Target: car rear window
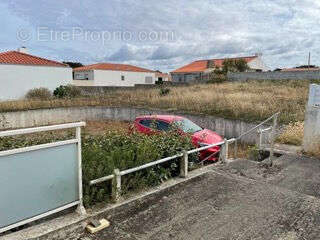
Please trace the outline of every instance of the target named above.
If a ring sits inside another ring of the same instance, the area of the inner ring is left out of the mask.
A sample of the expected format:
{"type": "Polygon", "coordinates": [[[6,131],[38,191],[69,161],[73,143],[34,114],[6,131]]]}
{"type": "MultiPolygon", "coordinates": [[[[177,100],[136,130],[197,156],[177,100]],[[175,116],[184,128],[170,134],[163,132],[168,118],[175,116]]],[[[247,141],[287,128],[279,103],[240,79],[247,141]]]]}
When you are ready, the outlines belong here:
{"type": "Polygon", "coordinates": [[[140,120],[139,123],[146,127],[154,129],[161,131],[168,131],[170,127],[169,123],[165,122],[165,121],[149,119],[142,119],[144,120],[140,120]]]}
{"type": "Polygon", "coordinates": [[[149,119],[143,119],[142,121],[141,119],[139,123],[146,127],[150,127],[151,123],[151,120],[149,119]]]}

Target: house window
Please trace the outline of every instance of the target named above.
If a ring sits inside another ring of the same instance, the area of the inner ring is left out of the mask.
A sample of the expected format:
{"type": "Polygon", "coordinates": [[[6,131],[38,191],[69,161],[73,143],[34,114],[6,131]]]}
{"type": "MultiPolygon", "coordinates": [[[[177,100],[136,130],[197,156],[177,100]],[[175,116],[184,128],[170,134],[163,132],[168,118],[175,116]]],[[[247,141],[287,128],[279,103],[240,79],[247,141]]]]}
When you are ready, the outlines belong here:
{"type": "Polygon", "coordinates": [[[123,81],[125,80],[125,76],[122,75],[121,78],[122,82],[123,81]]]}
{"type": "Polygon", "coordinates": [[[145,83],[148,84],[152,84],[153,82],[153,78],[149,76],[145,77],[145,83]]]}
{"type": "Polygon", "coordinates": [[[84,74],[82,73],[78,74],[78,73],[74,75],[74,79],[77,80],[88,80],[89,78],[88,79],[88,74],[84,74]]]}

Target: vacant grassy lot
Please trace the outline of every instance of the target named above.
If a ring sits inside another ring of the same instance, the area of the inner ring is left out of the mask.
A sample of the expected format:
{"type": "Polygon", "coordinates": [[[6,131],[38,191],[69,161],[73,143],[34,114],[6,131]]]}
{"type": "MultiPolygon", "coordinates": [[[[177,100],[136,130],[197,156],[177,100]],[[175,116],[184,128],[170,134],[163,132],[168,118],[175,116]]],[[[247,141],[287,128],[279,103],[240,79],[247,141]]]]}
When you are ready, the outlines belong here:
{"type": "Polygon", "coordinates": [[[116,90],[103,96],[87,97],[80,97],[72,99],[28,100],[0,102],[0,112],[32,109],[62,107],[77,106],[125,106],[166,109],[183,111],[193,113],[199,113],[224,117],[224,118],[239,119],[250,121],[255,121],[262,120],[270,116],[274,113],[280,111],[281,113],[280,119],[281,123],[288,123],[304,120],[305,105],[307,100],[309,81],[280,81],[276,82],[266,81],[251,81],[253,82],[237,83],[205,84],[180,87],[170,87],[170,91],[166,96],[161,95],[159,89],[144,89],[122,90],[116,90]]]}

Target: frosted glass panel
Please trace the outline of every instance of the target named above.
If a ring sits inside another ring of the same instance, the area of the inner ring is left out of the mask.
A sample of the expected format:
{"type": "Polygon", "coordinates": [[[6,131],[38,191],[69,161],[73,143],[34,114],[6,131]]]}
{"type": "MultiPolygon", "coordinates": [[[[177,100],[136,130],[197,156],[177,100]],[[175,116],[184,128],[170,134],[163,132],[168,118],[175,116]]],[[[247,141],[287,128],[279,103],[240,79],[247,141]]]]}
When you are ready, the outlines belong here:
{"type": "Polygon", "coordinates": [[[22,153],[0,157],[0,228],[4,227],[35,216],[79,200],[78,189],[78,175],[77,144],[66,145],[22,153]]]}

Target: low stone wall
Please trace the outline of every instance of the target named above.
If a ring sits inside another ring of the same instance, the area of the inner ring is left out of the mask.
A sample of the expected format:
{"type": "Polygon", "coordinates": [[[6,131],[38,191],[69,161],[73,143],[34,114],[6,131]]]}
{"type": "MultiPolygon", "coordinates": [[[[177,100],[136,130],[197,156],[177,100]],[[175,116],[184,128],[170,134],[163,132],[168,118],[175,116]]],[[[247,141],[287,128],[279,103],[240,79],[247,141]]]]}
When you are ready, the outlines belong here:
{"type": "MultiPolygon", "coordinates": [[[[175,112],[160,110],[149,110],[137,108],[109,107],[74,107],[70,108],[64,108],[44,109],[24,111],[0,113],[0,130],[8,129],[23,128],[64,123],[91,120],[105,120],[110,119],[114,120],[133,121],[138,116],[142,115],[159,114],[171,114],[180,115],[188,118],[204,128],[210,129],[227,138],[236,137],[250,129],[256,125],[255,123],[250,123],[238,120],[230,120],[212,116],[189,114],[181,112],[175,112]]],[[[259,134],[255,133],[249,135],[242,140],[248,143],[256,143],[259,134]]]]}
{"type": "Polygon", "coordinates": [[[160,85],[154,84],[137,84],[133,87],[122,87],[102,86],[78,86],[79,90],[80,88],[82,92],[82,94],[87,95],[104,95],[116,90],[128,90],[147,89],[157,89],[174,86],[179,86],[177,87],[183,86],[187,86],[190,84],[184,83],[164,82],[160,85]]]}
{"type": "Polygon", "coordinates": [[[286,72],[276,71],[274,72],[255,72],[233,73],[228,73],[228,77],[227,75],[228,80],[233,81],[237,81],[258,80],[319,80],[320,78],[320,71],[308,71],[286,72]]]}

